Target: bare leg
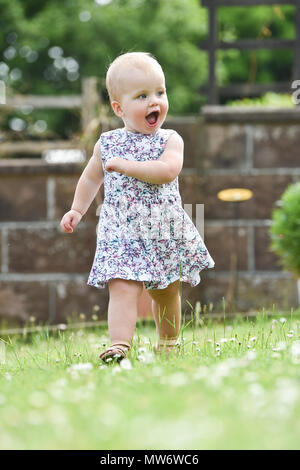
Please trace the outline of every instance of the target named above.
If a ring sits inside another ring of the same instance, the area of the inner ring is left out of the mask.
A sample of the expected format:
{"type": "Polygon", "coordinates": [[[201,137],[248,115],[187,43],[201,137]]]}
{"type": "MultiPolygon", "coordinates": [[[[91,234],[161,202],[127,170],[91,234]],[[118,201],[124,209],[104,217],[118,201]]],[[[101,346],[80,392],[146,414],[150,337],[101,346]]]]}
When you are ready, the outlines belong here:
{"type": "Polygon", "coordinates": [[[113,279],[108,282],[110,296],[108,310],[108,327],[111,344],[115,344],[124,341],[130,343],[133,337],[138,313],[138,301],[143,289],[143,283],[138,281],[119,279],[113,279]]]}
{"type": "Polygon", "coordinates": [[[152,308],[158,334],[160,339],[176,339],[180,331],[181,315],[181,300],[179,291],[180,285],[180,281],[178,280],[171,284],[165,289],[151,290],[147,290],[152,298],[152,308]]]}

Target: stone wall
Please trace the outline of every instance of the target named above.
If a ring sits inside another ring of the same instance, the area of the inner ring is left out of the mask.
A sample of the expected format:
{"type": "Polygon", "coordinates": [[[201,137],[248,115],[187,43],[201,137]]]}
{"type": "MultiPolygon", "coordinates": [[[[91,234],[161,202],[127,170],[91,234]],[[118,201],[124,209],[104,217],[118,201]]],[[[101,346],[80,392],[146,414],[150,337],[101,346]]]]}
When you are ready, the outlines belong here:
{"type": "Polygon", "coordinates": [[[205,204],[205,235],[208,246],[214,255],[216,262],[216,266],[213,272],[208,272],[203,286],[205,290],[203,299],[219,301],[218,296],[230,293],[231,281],[234,277],[230,271],[230,254],[235,251],[238,256],[238,310],[267,309],[279,308],[288,309],[297,307],[296,283],[287,272],[282,271],[278,258],[269,248],[270,242],[269,230],[271,222],[271,214],[276,202],[288,185],[299,180],[300,172],[299,146],[300,140],[300,108],[285,109],[229,108],[218,106],[209,106],[204,108],[202,113],[203,121],[203,171],[195,181],[201,199],[205,204]],[[253,199],[239,204],[238,213],[234,213],[232,205],[218,200],[216,196],[219,190],[232,187],[244,187],[253,190],[253,199]]]}
{"type": "Polygon", "coordinates": [[[62,216],[70,207],[77,181],[82,170],[79,165],[63,164],[48,165],[39,160],[0,160],[0,215],[1,250],[0,261],[1,265],[0,316],[17,318],[25,320],[33,316],[41,321],[60,322],[65,321],[67,317],[81,313],[91,316],[95,304],[106,308],[107,293],[86,287],[86,274],[92,261],[95,241],[96,213],[96,204],[92,204],[84,220],[70,237],[60,231],[59,223],[62,216]]]}
{"type": "MultiPolygon", "coordinates": [[[[238,253],[238,310],[245,311],[273,307],[288,308],[296,306],[296,285],[290,274],[282,271],[275,255],[269,251],[269,227],[272,208],[288,184],[299,180],[300,168],[298,153],[300,113],[297,109],[287,110],[232,110],[221,107],[205,107],[200,117],[169,118],[165,127],[175,128],[185,140],[185,155],[184,166],[178,182],[184,204],[205,204],[205,242],[216,262],[215,270],[201,272],[202,281],[195,289],[184,283],[182,287],[183,312],[190,313],[189,301],[193,306],[198,299],[203,304],[212,304],[214,312],[222,310],[222,298],[229,299],[236,279],[231,269],[231,253],[238,253]],[[232,206],[217,200],[217,191],[229,187],[246,187],[254,191],[254,199],[240,204],[238,214],[233,213],[232,206]]],[[[0,317],[26,321],[32,316],[40,321],[63,322],[69,317],[77,318],[80,313],[89,318],[96,312],[100,318],[106,318],[108,295],[108,288],[99,290],[85,285],[94,254],[96,238],[97,202],[93,203],[84,219],[72,235],[63,234],[59,227],[60,218],[70,207],[77,181],[83,169],[78,164],[47,164],[39,159],[23,160],[0,160],[0,317]]]]}

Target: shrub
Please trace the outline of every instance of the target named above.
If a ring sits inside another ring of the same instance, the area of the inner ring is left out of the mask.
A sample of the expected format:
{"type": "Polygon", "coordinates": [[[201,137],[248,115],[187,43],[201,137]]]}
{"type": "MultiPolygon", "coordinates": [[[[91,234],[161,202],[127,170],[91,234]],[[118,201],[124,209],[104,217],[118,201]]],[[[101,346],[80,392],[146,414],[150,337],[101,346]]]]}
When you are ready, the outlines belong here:
{"type": "Polygon", "coordinates": [[[289,185],[283,194],[281,198],[277,203],[278,208],[274,209],[272,213],[272,225],[270,230],[271,238],[271,249],[279,256],[281,263],[285,269],[291,272],[296,279],[300,278],[300,182],[298,183],[289,185]]]}

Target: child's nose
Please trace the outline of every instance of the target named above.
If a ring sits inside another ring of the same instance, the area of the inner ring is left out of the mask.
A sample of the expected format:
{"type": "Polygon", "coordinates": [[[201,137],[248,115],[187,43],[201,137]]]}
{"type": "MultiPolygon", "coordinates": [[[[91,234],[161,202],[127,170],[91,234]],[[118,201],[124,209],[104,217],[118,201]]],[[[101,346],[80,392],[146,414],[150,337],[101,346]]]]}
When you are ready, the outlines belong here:
{"type": "Polygon", "coordinates": [[[155,94],[151,95],[150,96],[149,104],[152,106],[158,103],[159,101],[158,96],[155,94]]]}

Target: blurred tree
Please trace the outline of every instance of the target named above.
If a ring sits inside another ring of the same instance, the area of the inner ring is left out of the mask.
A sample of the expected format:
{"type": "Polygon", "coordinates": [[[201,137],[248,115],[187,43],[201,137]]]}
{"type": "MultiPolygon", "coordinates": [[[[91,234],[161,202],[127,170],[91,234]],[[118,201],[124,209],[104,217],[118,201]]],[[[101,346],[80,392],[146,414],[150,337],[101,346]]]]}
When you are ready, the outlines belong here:
{"type": "MultiPolygon", "coordinates": [[[[219,8],[219,39],[229,41],[233,41],[236,39],[263,39],[267,40],[272,38],[291,39],[295,38],[295,6],[272,5],[272,6],[241,7],[219,8]]],[[[292,50],[280,49],[270,50],[266,49],[249,51],[241,51],[231,50],[219,51],[218,56],[219,61],[218,66],[218,74],[219,84],[223,85],[229,83],[250,81],[251,82],[264,83],[290,80],[292,74],[293,54],[292,50]]]]}
{"type": "MultiPolygon", "coordinates": [[[[37,0],[0,0],[0,80],[4,80],[11,89],[20,93],[48,94],[55,93],[80,93],[81,77],[93,75],[104,78],[109,63],[120,53],[139,50],[151,52],[160,62],[166,75],[171,114],[196,113],[207,98],[198,94],[198,88],[208,80],[208,62],[206,52],[199,50],[198,45],[200,41],[207,38],[207,9],[201,8],[201,0],[64,0],[53,0],[49,2],[37,0]]],[[[272,7],[223,8],[219,10],[220,38],[228,40],[253,37],[294,37],[294,7],[272,7]]],[[[217,70],[219,84],[252,80],[264,82],[283,80],[289,75],[292,62],[292,52],[282,51],[243,51],[228,50],[219,52],[217,70]]],[[[46,112],[39,118],[47,120],[48,127],[60,132],[63,123],[69,125],[69,117],[58,117],[46,112]]]]}
{"type": "Polygon", "coordinates": [[[0,21],[3,61],[12,69],[17,67],[23,75],[14,81],[8,73],[8,83],[20,92],[46,93],[54,90],[64,92],[78,92],[80,88],[80,80],[82,76],[95,75],[104,78],[108,64],[120,53],[139,50],[148,51],[155,55],[165,69],[170,102],[170,109],[172,113],[197,112],[201,103],[201,98],[197,93],[198,86],[207,79],[206,54],[198,49],[197,43],[206,33],[206,11],[200,8],[197,0],[74,0],[43,2],[32,0],[24,2],[20,0],[0,0],[1,11],[7,9],[18,11],[18,15],[1,17],[0,21]],[[16,50],[15,56],[8,58],[10,37],[16,33],[17,37],[12,47],[16,50]]]}

